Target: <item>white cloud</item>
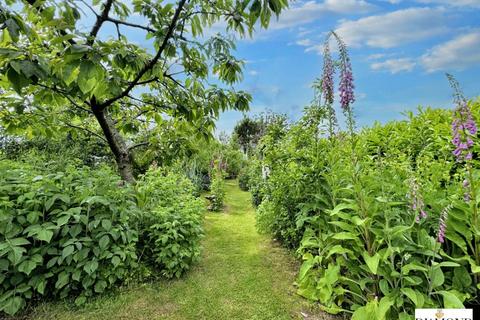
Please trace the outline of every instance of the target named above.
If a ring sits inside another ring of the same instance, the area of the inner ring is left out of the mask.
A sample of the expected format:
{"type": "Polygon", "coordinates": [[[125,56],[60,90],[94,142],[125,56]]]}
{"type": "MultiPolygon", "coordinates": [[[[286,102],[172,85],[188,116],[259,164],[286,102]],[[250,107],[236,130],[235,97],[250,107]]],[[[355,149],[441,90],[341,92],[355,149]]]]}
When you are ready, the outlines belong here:
{"type": "Polygon", "coordinates": [[[376,54],[372,54],[367,57],[367,60],[377,60],[385,57],[387,55],[382,53],[378,53],[376,54]]]}
{"type": "MultiPolygon", "coordinates": [[[[480,7],[480,0],[419,0],[415,1],[418,3],[429,4],[438,4],[450,6],[455,7],[480,7]]],[[[383,0],[389,2],[393,4],[397,4],[404,1],[400,0],[383,0]]]]}
{"type": "Polygon", "coordinates": [[[418,0],[418,2],[425,3],[443,4],[453,6],[459,7],[464,6],[476,7],[480,7],[480,0],[418,0]]]}
{"type": "Polygon", "coordinates": [[[258,71],[254,70],[251,70],[247,73],[252,76],[257,76],[258,75],[258,71]]]}
{"type": "Polygon", "coordinates": [[[480,65],[480,29],[472,32],[458,36],[451,40],[434,47],[421,57],[421,62],[426,70],[430,72],[441,70],[461,70],[473,65],[480,65]]]}
{"type": "Polygon", "coordinates": [[[350,13],[363,13],[371,10],[375,7],[368,2],[361,0],[325,0],[323,5],[326,11],[330,11],[332,12],[345,14],[350,13]]]}
{"type": "Polygon", "coordinates": [[[313,1],[301,2],[297,5],[290,8],[281,13],[278,20],[272,19],[269,29],[275,30],[280,29],[289,28],[306,24],[319,19],[329,13],[345,14],[349,13],[352,14],[364,13],[368,12],[374,8],[374,6],[363,0],[326,0],[322,2],[313,1]]]}
{"type": "Polygon", "coordinates": [[[393,74],[400,73],[398,72],[403,72],[412,71],[416,64],[412,59],[408,58],[401,58],[397,59],[389,59],[381,62],[377,62],[373,63],[370,65],[371,69],[376,71],[385,70],[390,72],[393,74]]]}
{"type": "Polygon", "coordinates": [[[367,45],[371,47],[390,48],[421,40],[445,33],[450,30],[446,26],[446,19],[444,15],[445,10],[441,8],[409,8],[391,12],[383,15],[375,15],[355,20],[342,21],[336,30],[348,46],[360,46],[367,45]]]}
{"type": "Polygon", "coordinates": [[[309,46],[313,45],[313,41],[307,38],[308,39],[301,39],[296,41],[295,44],[299,45],[300,46],[309,46]]]}

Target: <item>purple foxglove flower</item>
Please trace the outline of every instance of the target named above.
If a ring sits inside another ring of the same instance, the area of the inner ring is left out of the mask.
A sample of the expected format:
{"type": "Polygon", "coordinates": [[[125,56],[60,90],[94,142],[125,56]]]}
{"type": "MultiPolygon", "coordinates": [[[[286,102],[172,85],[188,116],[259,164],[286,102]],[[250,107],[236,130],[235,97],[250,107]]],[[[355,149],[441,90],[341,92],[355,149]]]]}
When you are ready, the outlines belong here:
{"type": "Polygon", "coordinates": [[[328,37],[325,43],[324,54],[324,62],[322,80],[322,92],[324,96],[326,104],[332,104],[334,100],[334,75],[335,71],[333,61],[330,54],[329,41],[330,37],[328,37]]]}
{"type": "Polygon", "coordinates": [[[427,214],[424,209],[424,204],[423,199],[420,193],[419,192],[420,187],[417,182],[416,178],[412,178],[409,183],[410,185],[410,191],[407,196],[410,200],[411,204],[410,207],[416,214],[415,222],[419,223],[421,219],[425,219],[427,218],[427,214]]]}
{"type": "Polygon", "coordinates": [[[421,210],[420,213],[421,217],[425,219],[426,217],[427,219],[427,215],[425,211],[423,210],[421,210]]]}
{"type": "Polygon", "coordinates": [[[470,150],[474,144],[472,137],[477,134],[477,126],[474,120],[468,103],[460,89],[460,86],[453,76],[446,74],[454,91],[454,99],[457,106],[453,113],[454,113],[452,124],[452,143],[455,147],[453,154],[458,162],[468,161],[472,160],[472,154],[470,150]]]}
{"type": "Polygon", "coordinates": [[[341,77],[339,90],[340,92],[340,103],[343,110],[348,110],[350,106],[355,100],[354,96],[354,92],[353,75],[351,69],[351,65],[348,57],[344,62],[342,66],[340,77],[341,77]]]}
{"type": "Polygon", "coordinates": [[[443,209],[440,215],[439,225],[437,235],[437,241],[440,243],[444,243],[445,235],[447,228],[446,223],[448,219],[448,214],[452,207],[453,206],[449,205],[443,209]]]}

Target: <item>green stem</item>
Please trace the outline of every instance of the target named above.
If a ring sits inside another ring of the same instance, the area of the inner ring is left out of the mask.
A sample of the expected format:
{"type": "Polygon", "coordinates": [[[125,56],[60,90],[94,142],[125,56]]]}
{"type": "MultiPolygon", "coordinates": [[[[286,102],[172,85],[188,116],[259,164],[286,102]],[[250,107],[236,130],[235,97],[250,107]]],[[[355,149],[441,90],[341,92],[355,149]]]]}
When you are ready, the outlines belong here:
{"type": "MultiPolygon", "coordinates": [[[[476,265],[479,266],[480,264],[479,239],[478,238],[478,210],[476,201],[477,197],[476,191],[476,184],[473,175],[472,165],[468,164],[467,167],[470,189],[470,204],[472,212],[472,222],[474,234],[474,253],[476,265]]],[[[479,275],[475,274],[476,285],[479,283],[479,275]]]]}

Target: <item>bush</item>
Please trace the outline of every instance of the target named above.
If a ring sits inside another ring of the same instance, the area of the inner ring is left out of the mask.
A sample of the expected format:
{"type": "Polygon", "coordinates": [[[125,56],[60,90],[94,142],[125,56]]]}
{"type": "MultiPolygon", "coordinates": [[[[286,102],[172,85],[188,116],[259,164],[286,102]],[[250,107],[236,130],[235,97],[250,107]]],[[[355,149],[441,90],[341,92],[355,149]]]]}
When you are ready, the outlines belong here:
{"type": "Polygon", "coordinates": [[[223,174],[221,170],[215,168],[212,171],[212,180],[210,190],[211,188],[211,204],[209,208],[212,211],[221,211],[224,205],[225,189],[225,183],[223,174]]]}
{"type": "Polygon", "coordinates": [[[244,167],[239,173],[238,178],[239,188],[244,191],[249,191],[249,172],[248,167],[244,167]]]}
{"type": "Polygon", "coordinates": [[[195,188],[188,178],[182,175],[174,173],[166,173],[158,169],[151,169],[137,182],[137,199],[138,205],[142,209],[136,219],[137,226],[139,233],[139,243],[137,247],[138,253],[142,261],[159,273],[167,278],[178,277],[191,267],[192,263],[198,260],[200,252],[200,241],[203,234],[202,223],[204,208],[202,200],[194,196],[195,188]]]}
{"type": "Polygon", "coordinates": [[[62,298],[69,296],[77,296],[76,303],[81,305],[89,295],[102,292],[116,284],[127,280],[130,271],[137,267],[137,259],[135,248],[137,233],[129,227],[129,215],[136,210],[129,188],[118,188],[119,180],[111,170],[104,168],[94,171],[85,168],[77,169],[70,167],[63,172],[52,174],[44,174],[24,164],[20,165],[6,160],[0,162],[0,268],[2,272],[0,276],[0,310],[8,314],[14,314],[28,302],[43,296],[62,298]]]}
{"type": "Polygon", "coordinates": [[[269,199],[264,199],[258,207],[256,211],[256,225],[257,229],[260,233],[269,234],[273,234],[274,230],[273,225],[276,218],[276,214],[275,210],[274,205],[269,199]]]}
{"type": "Polygon", "coordinates": [[[224,160],[226,163],[226,175],[228,179],[235,179],[239,174],[241,170],[244,165],[245,160],[244,159],[244,155],[240,150],[229,147],[224,153],[224,160]]]}
{"type": "MultiPolygon", "coordinates": [[[[346,311],[353,313],[352,319],[409,319],[415,308],[459,308],[466,304],[479,304],[479,292],[477,287],[480,257],[477,215],[480,209],[479,184],[480,171],[478,133],[469,133],[473,142],[471,158],[466,162],[458,162],[452,153],[451,110],[425,109],[416,115],[410,114],[406,121],[393,121],[384,125],[377,124],[352,135],[343,132],[326,139],[321,124],[307,115],[275,137],[268,132],[261,141],[262,163],[271,169],[268,179],[261,181],[249,181],[250,189],[262,196],[263,200],[257,209],[257,226],[260,231],[269,232],[290,248],[294,248],[303,261],[298,278],[299,294],[321,304],[323,309],[331,313],[346,311]]],[[[480,124],[480,102],[469,102],[474,120],[480,124]]]]}
{"type": "Polygon", "coordinates": [[[263,177],[262,170],[262,165],[260,161],[251,158],[249,165],[245,167],[246,169],[245,173],[242,176],[244,177],[239,177],[239,184],[241,179],[247,182],[241,182],[246,184],[251,194],[251,198],[252,204],[256,207],[258,207],[262,201],[265,195],[266,181],[263,177]]]}

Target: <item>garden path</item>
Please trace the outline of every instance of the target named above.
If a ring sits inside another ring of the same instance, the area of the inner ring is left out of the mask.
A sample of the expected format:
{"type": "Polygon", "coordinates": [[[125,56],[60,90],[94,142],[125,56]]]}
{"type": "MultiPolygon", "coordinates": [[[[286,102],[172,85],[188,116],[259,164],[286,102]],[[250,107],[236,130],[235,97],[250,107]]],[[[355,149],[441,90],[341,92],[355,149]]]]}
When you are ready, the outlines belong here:
{"type": "Polygon", "coordinates": [[[285,319],[332,319],[320,311],[314,311],[310,304],[296,294],[293,284],[298,266],[292,255],[270,240],[268,236],[259,235],[255,228],[255,219],[249,193],[240,190],[236,181],[231,180],[226,182],[227,190],[224,213],[207,213],[205,220],[206,235],[203,241],[202,259],[185,276],[178,280],[160,281],[122,290],[96,299],[80,309],[69,308],[66,303],[46,304],[37,307],[33,314],[33,319],[96,319],[100,320],[169,319],[205,319],[209,320],[252,319],[278,320],[285,319]]]}

